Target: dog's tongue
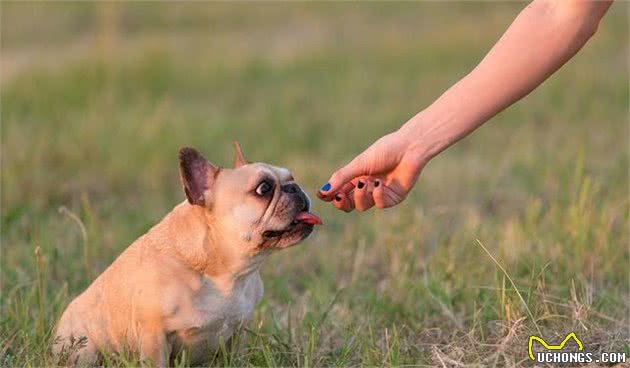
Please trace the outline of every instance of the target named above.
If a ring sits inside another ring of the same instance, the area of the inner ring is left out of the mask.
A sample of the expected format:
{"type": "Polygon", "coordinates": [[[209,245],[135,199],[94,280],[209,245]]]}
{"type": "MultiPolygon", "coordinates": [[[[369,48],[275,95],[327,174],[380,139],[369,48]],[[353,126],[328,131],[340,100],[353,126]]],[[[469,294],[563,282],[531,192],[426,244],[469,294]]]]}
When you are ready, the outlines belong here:
{"type": "Polygon", "coordinates": [[[312,225],[322,225],[323,223],[321,219],[317,216],[309,212],[304,211],[299,213],[298,213],[295,219],[296,221],[301,222],[312,225]]]}

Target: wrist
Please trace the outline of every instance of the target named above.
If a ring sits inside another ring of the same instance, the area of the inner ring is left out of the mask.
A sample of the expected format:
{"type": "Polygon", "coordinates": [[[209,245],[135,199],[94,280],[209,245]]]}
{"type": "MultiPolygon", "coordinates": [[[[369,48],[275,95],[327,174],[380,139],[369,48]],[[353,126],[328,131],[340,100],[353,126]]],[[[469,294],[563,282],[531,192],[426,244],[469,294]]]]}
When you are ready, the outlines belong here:
{"type": "Polygon", "coordinates": [[[436,117],[430,117],[430,112],[423,110],[405,123],[398,131],[407,141],[407,154],[413,159],[418,161],[422,166],[426,165],[429,161],[447,147],[447,143],[440,134],[439,129],[441,123],[441,119],[436,117]]]}

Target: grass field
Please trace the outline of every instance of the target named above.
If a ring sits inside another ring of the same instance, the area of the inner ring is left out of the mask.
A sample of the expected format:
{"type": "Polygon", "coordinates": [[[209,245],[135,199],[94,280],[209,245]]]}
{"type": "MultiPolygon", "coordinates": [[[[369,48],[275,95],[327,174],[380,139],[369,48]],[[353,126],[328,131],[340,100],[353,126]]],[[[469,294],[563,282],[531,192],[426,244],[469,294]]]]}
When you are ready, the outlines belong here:
{"type": "MultiPolygon", "coordinates": [[[[184,198],[178,180],[177,149],[185,144],[197,147],[216,164],[231,163],[230,140],[240,140],[248,158],[288,167],[311,196],[332,171],[383,134],[392,131],[472,68],[524,5],[517,3],[181,3],[37,3],[1,2],[2,239],[0,293],[0,366],[43,366],[51,363],[46,351],[54,323],[70,300],[80,292],[128,245],[184,198]]],[[[568,332],[576,332],[588,351],[630,351],[630,253],[628,245],[628,3],[614,3],[593,41],[572,61],[534,93],[428,164],[416,188],[402,205],[387,211],[345,214],[319,201],[313,207],[326,224],[302,245],[269,257],[262,270],[266,293],[237,349],[227,349],[213,364],[240,366],[528,366],[527,336],[541,333],[550,342],[560,341],[568,332]]],[[[118,357],[110,365],[135,365],[134,360],[118,357]]]]}

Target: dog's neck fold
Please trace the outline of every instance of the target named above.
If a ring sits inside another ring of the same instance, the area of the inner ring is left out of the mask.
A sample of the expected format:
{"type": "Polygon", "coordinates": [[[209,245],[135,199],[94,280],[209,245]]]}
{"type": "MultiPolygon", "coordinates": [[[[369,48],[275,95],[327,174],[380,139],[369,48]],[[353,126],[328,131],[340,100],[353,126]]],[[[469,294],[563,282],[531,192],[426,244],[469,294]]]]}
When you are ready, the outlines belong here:
{"type": "Polygon", "coordinates": [[[160,236],[167,236],[171,239],[161,244],[170,244],[168,246],[179,260],[196,272],[205,276],[212,280],[217,288],[226,293],[230,292],[235,282],[244,277],[258,270],[265,254],[248,257],[236,251],[237,244],[231,244],[235,239],[226,239],[220,236],[220,232],[213,229],[213,222],[205,208],[184,202],[179,205],[155,227],[160,236]]]}

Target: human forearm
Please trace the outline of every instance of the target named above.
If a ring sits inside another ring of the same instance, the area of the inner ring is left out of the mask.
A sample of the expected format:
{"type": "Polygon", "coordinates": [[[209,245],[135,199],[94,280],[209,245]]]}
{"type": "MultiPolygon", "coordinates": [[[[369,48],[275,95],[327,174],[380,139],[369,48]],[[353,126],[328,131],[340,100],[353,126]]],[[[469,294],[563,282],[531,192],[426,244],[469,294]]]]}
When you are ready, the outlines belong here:
{"type": "Polygon", "coordinates": [[[536,0],[523,10],[497,43],[475,69],[449,89],[432,104],[415,116],[400,129],[412,137],[412,146],[422,161],[427,161],[475,129],[501,111],[529,93],[577,53],[594,33],[601,18],[610,5],[610,2],[583,2],[536,0]]]}
{"type": "Polygon", "coordinates": [[[476,68],[438,98],[435,102],[412,118],[397,131],[382,137],[346,165],[334,172],[328,181],[321,188],[317,196],[326,201],[332,201],[335,207],[346,212],[354,210],[364,211],[374,206],[381,208],[391,207],[403,201],[416,182],[419,174],[430,159],[533,90],[574,55],[594,33],[600,20],[610,5],[610,1],[558,0],[535,0],[521,12],[501,38],[476,68]]]}

